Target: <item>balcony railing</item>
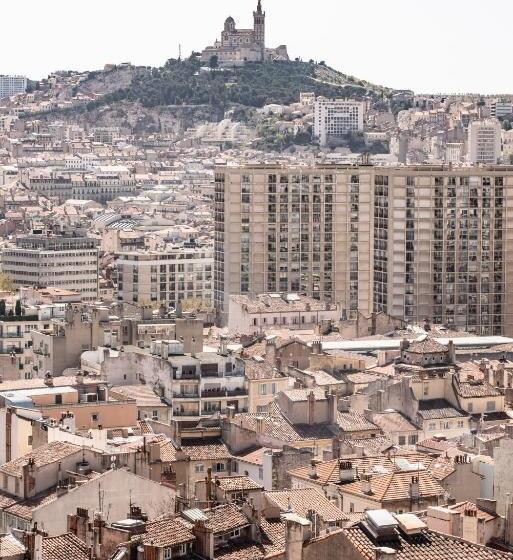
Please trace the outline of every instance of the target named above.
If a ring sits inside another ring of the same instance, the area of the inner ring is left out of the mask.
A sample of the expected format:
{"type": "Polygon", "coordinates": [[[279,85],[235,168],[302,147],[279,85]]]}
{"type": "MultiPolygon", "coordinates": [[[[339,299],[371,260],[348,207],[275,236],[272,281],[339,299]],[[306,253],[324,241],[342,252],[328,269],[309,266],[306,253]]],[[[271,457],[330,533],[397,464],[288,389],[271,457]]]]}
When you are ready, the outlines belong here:
{"type": "Polygon", "coordinates": [[[178,410],[180,411],[173,410],[173,416],[178,417],[186,417],[191,416],[195,417],[199,416],[199,411],[190,411],[178,410]]]}
{"type": "Polygon", "coordinates": [[[197,393],[183,393],[177,392],[179,393],[173,393],[173,398],[178,398],[193,399],[197,399],[199,398],[199,394],[197,393]]]}

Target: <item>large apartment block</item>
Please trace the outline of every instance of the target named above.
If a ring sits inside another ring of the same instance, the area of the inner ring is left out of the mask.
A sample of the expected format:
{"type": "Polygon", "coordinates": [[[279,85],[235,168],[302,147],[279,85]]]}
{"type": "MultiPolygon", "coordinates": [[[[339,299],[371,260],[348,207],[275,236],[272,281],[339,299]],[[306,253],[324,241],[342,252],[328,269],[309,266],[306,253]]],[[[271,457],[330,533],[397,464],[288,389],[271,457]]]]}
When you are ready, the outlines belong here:
{"type": "Polygon", "coordinates": [[[25,93],[27,88],[27,78],[23,76],[13,75],[0,75],[0,99],[23,93],[25,93]]]}
{"type": "Polygon", "coordinates": [[[59,236],[39,234],[18,237],[14,243],[5,247],[2,251],[2,271],[9,275],[17,287],[27,286],[46,287],[56,287],[79,292],[84,301],[98,299],[98,248],[95,240],[89,238],[66,235],[59,236]]]}
{"type": "Polygon", "coordinates": [[[226,323],[230,294],[256,295],[269,292],[299,292],[318,299],[340,303],[343,316],[354,317],[357,313],[383,312],[415,323],[429,318],[436,323],[449,325],[481,334],[513,334],[513,222],[513,166],[475,167],[425,166],[413,167],[328,165],[287,167],[279,165],[217,167],[215,182],[215,273],[214,298],[221,322],[226,323]]]}
{"type": "Polygon", "coordinates": [[[214,261],[213,256],[213,250],[211,246],[189,246],[185,244],[168,246],[165,250],[144,252],[133,251],[120,253],[117,263],[118,277],[118,300],[128,303],[148,304],[159,303],[173,307],[183,300],[200,300],[209,307],[213,304],[212,289],[213,283],[212,274],[214,261]]]}
{"type": "Polygon", "coordinates": [[[328,99],[320,96],[315,102],[314,113],[314,136],[322,146],[326,146],[331,142],[337,142],[350,133],[363,131],[364,123],[364,114],[365,106],[364,102],[350,99],[328,99]]]}

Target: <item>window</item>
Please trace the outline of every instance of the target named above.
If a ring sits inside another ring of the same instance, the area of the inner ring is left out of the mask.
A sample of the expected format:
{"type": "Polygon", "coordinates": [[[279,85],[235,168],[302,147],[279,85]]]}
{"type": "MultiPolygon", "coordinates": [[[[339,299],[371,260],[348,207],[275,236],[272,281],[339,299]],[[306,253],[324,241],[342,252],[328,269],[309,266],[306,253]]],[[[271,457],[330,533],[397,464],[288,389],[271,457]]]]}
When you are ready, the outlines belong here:
{"type": "Polygon", "coordinates": [[[408,441],[409,445],[414,445],[416,444],[418,440],[418,436],[415,434],[416,435],[411,435],[408,437],[408,441]]]}
{"type": "Polygon", "coordinates": [[[487,401],[486,406],[486,408],[487,412],[491,412],[495,411],[495,401],[487,401]]]}
{"type": "Polygon", "coordinates": [[[3,488],[6,489],[7,489],[8,485],[8,480],[7,475],[4,474],[3,477],[3,488]]]}
{"type": "Polygon", "coordinates": [[[406,437],[404,436],[399,436],[398,438],[398,442],[401,446],[406,444],[406,437]]]}
{"type": "Polygon", "coordinates": [[[153,420],[157,420],[159,419],[159,415],[158,410],[153,410],[152,413],[152,418],[153,420]]]}
{"type": "Polygon", "coordinates": [[[195,467],[195,472],[196,474],[203,473],[204,471],[204,465],[202,464],[196,464],[195,467]]]}
{"type": "Polygon", "coordinates": [[[434,422],[430,422],[428,425],[428,430],[433,431],[431,430],[436,430],[436,423],[434,422]]]}
{"type": "Polygon", "coordinates": [[[259,393],[262,397],[263,396],[267,395],[267,385],[265,384],[260,384],[259,387],[259,393]]]}
{"type": "Polygon", "coordinates": [[[62,395],[60,394],[56,394],[55,397],[55,405],[62,404],[62,395]]]}
{"type": "Polygon", "coordinates": [[[219,462],[215,464],[215,468],[214,466],[216,472],[225,471],[226,469],[225,463],[223,463],[219,462]]]}
{"type": "Polygon", "coordinates": [[[264,479],[263,478],[263,467],[259,467],[258,473],[259,479],[260,480],[264,479]]]}
{"type": "Polygon", "coordinates": [[[350,513],[354,513],[355,507],[354,508],[354,503],[350,502],[350,507],[349,505],[350,513]]]}
{"type": "Polygon", "coordinates": [[[468,403],[468,407],[467,408],[468,412],[472,413],[473,411],[473,403],[469,402],[471,403],[468,403]]]}
{"type": "Polygon", "coordinates": [[[93,413],[91,416],[91,421],[93,422],[97,422],[99,419],[99,414],[97,413],[93,413]]]}
{"type": "Polygon", "coordinates": [[[170,547],[164,549],[164,553],[163,556],[164,560],[171,560],[172,558],[172,548],[170,547]]]}

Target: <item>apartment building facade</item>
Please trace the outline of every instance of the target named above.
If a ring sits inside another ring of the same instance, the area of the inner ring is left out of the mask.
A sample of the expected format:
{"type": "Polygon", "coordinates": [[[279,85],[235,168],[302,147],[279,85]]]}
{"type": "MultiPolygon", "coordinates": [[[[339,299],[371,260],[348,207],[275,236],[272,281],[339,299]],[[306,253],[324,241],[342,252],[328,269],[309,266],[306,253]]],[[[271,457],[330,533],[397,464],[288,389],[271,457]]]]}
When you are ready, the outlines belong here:
{"type": "Polygon", "coordinates": [[[27,78],[23,76],[13,75],[15,76],[7,75],[0,75],[0,99],[23,93],[25,93],[27,88],[27,78]]]}
{"type": "Polygon", "coordinates": [[[213,248],[207,245],[201,246],[184,244],[168,246],[165,250],[159,251],[142,252],[136,251],[120,253],[117,263],[118,273],[118,301],[143,304],[152,304],[159,303],[174,307],[182,300],[201,300],[207,307],[211,307],[213,303],[212,293],[213,279],[213,248]]]}
{"type": "Polygon", "coordinates": [[[477,164],[496,164],[500,161],[502,149],[501,142],[501,125],[499,121],[495,119],[474,120],[469,126],[468,135],[468,159],[470,163],[477,164]]]}
{"type": "Polygon", "coordinates": [[[318,140],[321,146],[326,146],[332,141],[336,142],[349,133],[363,131],[365,106],[363,102],[349,99],[328,99],[320,96],[315,102],[314,111],[314,138],[318,140]]]}
{"type": "Polygon", "coordinates": [[[423,321],[427,317],[437,324],[445,324],[482,334],[513,334],[513,270],[512,259],[513,229],[511,225],[513,170],[511,166],[479,167],[424,166],[415,167],[322,165],[289,167],[277,165],[217,167],[215,179],[215,236],[214,299],[221,323],[226,325],[230,296],[236,294],[255,296],[272,292],[299,292],[317,299],[340,303],[343,316],[354,317],[356,313],[382,312],[412,322],[423,321]]]}
{"type": "Polygon", "coordinates": [[[97,299],[98,293],[98,249],[95,240],[84,237],[65,235],[50,235],[39,234],[18,237],[13,244],[6,246],[2,252],[2,271],[10,276],[16,286],[57,287],[78,292],[82,295],[84,301],[97,299]]]}

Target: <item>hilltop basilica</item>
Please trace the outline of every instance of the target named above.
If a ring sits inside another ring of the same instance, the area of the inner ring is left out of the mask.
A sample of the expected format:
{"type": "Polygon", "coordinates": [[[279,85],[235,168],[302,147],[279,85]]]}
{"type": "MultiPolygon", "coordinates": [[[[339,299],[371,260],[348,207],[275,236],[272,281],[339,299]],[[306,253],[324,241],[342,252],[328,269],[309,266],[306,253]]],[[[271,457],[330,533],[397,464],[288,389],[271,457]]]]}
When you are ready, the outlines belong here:
{"type": "Polygon", "coordinates": [[[265,48],[265,13],[262,9],[261,0],[258,0],[257,10],[253,12],[254,29],[237,29],[233,17],[228,17],[225,22],[220,41],[216,41],[213,46],[206,47],[201,56],[201,61],[208,64],[216,57],[219,66],[228,66],[241,65],[247,62],[261,62],[269,60],[288,60],[287,47],[283,45],[273,49],[265,48]]]}

